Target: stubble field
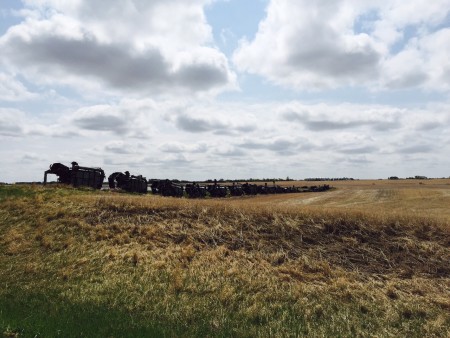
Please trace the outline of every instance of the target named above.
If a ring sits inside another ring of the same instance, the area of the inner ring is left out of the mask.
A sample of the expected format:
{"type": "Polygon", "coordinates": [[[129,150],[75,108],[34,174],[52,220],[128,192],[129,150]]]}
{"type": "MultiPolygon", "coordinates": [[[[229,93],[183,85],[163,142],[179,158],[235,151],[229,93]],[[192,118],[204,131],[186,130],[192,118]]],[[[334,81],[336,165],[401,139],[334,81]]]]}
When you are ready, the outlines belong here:
{"type": "Polygon", "coordinates": [[[325,194],[312,195],[308,194],[259,196],[252,202],[276,205],[284,205],[316,207],[322,210],[327,209],[350,211],[362,211],[388,214],[438,218],[449,221],[450,217],[450,179],[414,180],[367,180],[316,182],[283,182],[279,185],[311,185],[328,184],[336,189],[325,194]]]}
{"type": "Polygon", "coordinates": [[[190,200],[71,189],[62,187],[16,186],[0,186],[0,328],[6,337],[41,337],[230,336],[274,336],[449,337],[450,328],[450,180],[377,181],[329,182],[335,189],[327,192],[262,196],[224,199],[190,200]]]}

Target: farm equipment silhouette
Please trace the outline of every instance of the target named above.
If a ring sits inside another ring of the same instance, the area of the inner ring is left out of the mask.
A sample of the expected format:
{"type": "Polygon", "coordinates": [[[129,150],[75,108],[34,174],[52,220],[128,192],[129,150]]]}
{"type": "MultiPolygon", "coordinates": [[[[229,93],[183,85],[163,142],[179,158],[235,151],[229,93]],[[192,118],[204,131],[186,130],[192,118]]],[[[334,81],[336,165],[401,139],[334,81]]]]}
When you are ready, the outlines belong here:
{"type": "MultiPolygon", "coordinates": [[[[309,192],[317,192],[326,191],[330,189],[329,185],[294,187],[296,186],[284,187],[276,185],[274,180],[272,185],[265,184],[261,185],[246,183],[242,184],[235,182],[230,185],[225,185],[219,184],[215,179],[213,184],[201,184],[194,182],[190,182],[165,179],[161,180],[156,179],[148,180],[141,175],[135,176],[126,171],[124,173],[120,172],[115,172],[108,177],[108,184],[110,189],[120,189],[127,192],[147,194],[149,185],[152,194],[170,197],[204,198],[206,197],[217,198],[247,196],[274,194],[309,192]]],[[[72,162],[72,167],[70,168],[60,163],[53,163],[44,175],[44,184],[47,184],[47,174],[55,174],[58,178],[58,183],[68,184],[75,187],[86,186],[101,190],[105,176],[104,171],[100,168],[80,167],[77,162],[72,162]]]]}
{"type": "Polygon", "coordinates": [[[68,167],[60,163],[54,163],[51,165],[49,170],[45,171],[44,176],[44,186],[47,182],[47,174],[55,174],[58,178],[58,183],[69,184],[74,187],[78,187],[83,186],[91,187],[95,189],[101,189],[105,175],[104,171],[100,168],[95,168],[85,167],[79,166],[77,162],[72,162],[71,168],[68,167]]]}
{"type": "Polygon", "coordinates": [[[305,186],[301,187],[282,187],[274,184],[269,186],[266,182],[264,185],[251,184],[247,183],[241,184],[235,182],[231,185],[219,185],[215,179],[214,184],[201,184],[194,182],[185,183],[185,185],[167,179],[165,180],[152,180],[151,188],[151,192],[158,195],[176,197],[201,198],[209,197],[214,198],[222,198],[232,196],[245,196],[243,195],[253,196],[259,194],[278,194],[291,193],[314,192],[326,191],[332,188],[328,185],[315,186],[309,187],[305,186]]]}
{"type": "Polygon", "coordinates": [[[147,193],[148,189],[148,183],[145,177],[141,175],[136,176],[132,175],[126,170],[125,173],[119,172],[112,173],[108,178],[109,189],[121,189],[128,192],[143,193],[147,193]]]}
{"type": "Polygon", "coordinates": [[[184,193],[184,187],[180,184],[174,182],[167,179],[163,180],[151,180],[151,190],[153,194],[158,194],[164,196],[179,197],[183,197],[184,193]]]}

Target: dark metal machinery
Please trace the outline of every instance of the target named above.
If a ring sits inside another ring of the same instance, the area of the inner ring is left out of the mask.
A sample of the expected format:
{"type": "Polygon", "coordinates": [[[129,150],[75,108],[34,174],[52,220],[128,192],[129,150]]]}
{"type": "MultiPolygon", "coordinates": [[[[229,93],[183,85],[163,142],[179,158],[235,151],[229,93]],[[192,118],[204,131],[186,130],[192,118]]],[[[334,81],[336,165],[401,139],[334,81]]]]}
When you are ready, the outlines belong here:
{"type": "MultiPolygon", "coordinates": [[[[108,181],[110,189],[121,189],[128,192],[144,193],[148,193],[148,185],[151,185],[151,193],[164,196],[198,198],[212,197],[217,198],[232,196],[254,195],[261,194],[272,194],[328,191],[331,187],[328,185],[317,186],[289,187],[283,187],[276,185],[274,180],[272,185],[265,184],[261,185],[246,183],[242,184],[235,182],[231,185],[219,185],[216,179],[213,184],[201,185],[195,182],[190,182],[166,179],[162,180],[153,179],[149,181],[141,175],[135,176],[126,171],[125,173],[119,172],[115,172],[108,177],[108,181]]],[[[49,170],[45,171],[44,180],[44,184],[47,184],[47,174],[54,174],[58,176],[58,182],[71,185],[75,187],[86,186],[97,189],[101,189],[105,175],[104,171],[100,168],[80,167],[77,162],[72,162],[72,167],[70,168],[60,163],[52,163],[49,170]]]]}
{"type": "Polygon", "coordinates": [[[100,168],[95,168],[85,167],[79,166],[77,162],[72,162],[71,168],[68,167],[60,163],[54,163],[51,165],[49,170],[45,171],[44,176],[44,186],[47,182],[47,174],[54,174],[58,176],[58,183],[69,184],[75,187],[85,186],[90,187],[96,189],[101,189],[105,176],[104,171],[100,168]]]}
{"type": "Polygon", "coordinates": [[[118,188],[128,192],[147,193],[148,189],[148,183],[145,177],[141,175],[136,176],[131,174],[127,171],[124,173],[120,172],[116,172],[112,174],[108,177],[108,181],[110,189],[114,189],[118,188]]]}

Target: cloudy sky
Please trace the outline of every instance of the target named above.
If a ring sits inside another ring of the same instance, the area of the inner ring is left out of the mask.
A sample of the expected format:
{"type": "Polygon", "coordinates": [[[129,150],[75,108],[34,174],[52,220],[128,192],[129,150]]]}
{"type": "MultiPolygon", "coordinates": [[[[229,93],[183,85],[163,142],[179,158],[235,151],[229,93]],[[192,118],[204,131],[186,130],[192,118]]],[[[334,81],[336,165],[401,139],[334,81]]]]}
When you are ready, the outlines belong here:
{"type": "Polygon", "coordinates": [[[402,177],[418,175],[433,177],[450,177],[450,0],[334,0],[245,0],[69,0],[0,0],[0,182],[42,180],[44,172],[53,161],[68,164],[75,159],[80,165],[101,167],[108,173],[125,170],[151,178],[205,179],[209,178],[320,177],[384,178],[394,175],[402,177]]]}

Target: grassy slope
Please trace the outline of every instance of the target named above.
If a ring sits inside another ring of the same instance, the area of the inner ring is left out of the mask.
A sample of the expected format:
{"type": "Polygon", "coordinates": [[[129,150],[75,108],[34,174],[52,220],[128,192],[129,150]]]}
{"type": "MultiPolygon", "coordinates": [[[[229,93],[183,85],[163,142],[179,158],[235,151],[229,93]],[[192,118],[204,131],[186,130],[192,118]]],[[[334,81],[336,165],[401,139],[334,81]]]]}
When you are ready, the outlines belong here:
{"type": "Polygon", "coordinates": [[[32,336],[116,336],[288,336],[297,335],[320,336],[446,336],[450,329],[450,231],[448,221],[435,217],[383,212],[379,209],[353,211],[349,208],[321,210],[317,208],[274,206],[256,199],[193,201],[54,188],[28,187],[0,187],[0,328],[7,335],[32,336]]]}

